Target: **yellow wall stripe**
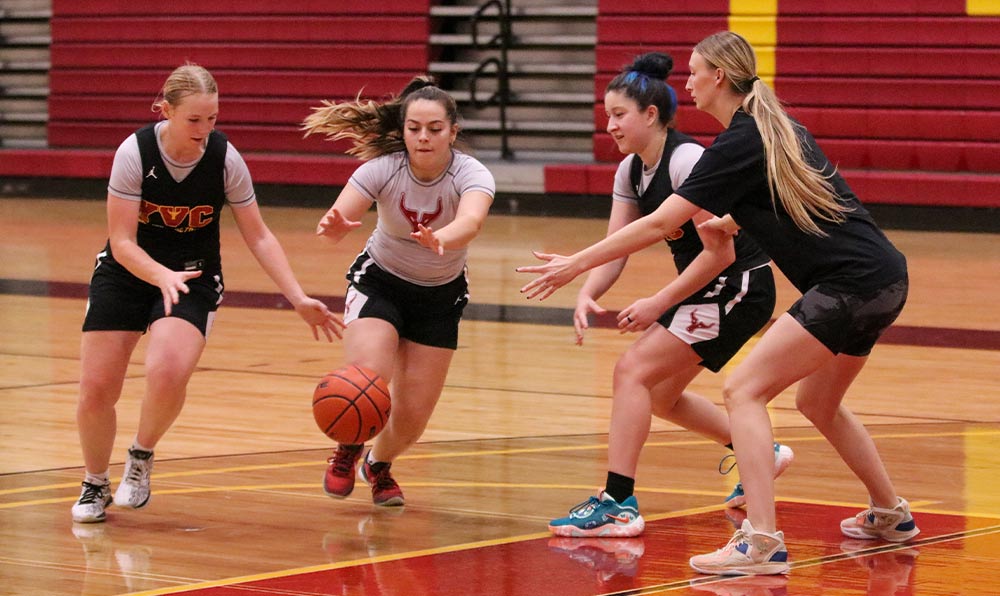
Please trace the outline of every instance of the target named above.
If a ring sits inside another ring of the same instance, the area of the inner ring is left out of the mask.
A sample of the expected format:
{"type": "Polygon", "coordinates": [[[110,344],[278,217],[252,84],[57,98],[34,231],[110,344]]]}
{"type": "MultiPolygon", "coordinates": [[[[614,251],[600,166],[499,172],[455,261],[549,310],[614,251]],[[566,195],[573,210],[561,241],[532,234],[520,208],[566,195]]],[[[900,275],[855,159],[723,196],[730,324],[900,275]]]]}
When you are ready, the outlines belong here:
{"type": "Polygon", "coordinates": [[[973,16],[1000,16],[1000,0],[966,0],[966,10],[968,15],[973,16]]]}
{"type": "Polygon", "coordinates": [[[754,48],[757,56],[757,73],[765,83],[773,88],[776,71],[777,19],[777,0],[731,0],[728,21],[728,29],[739,34],[748,40],[754,48]]]}

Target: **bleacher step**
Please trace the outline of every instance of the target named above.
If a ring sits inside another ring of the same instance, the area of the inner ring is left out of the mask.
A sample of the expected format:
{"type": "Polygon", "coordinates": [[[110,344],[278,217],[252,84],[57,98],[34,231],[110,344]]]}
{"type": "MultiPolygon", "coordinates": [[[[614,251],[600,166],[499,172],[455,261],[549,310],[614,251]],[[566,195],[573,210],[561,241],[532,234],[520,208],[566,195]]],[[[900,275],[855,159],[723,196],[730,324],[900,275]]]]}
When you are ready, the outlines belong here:
{"type": "MultiPolygon", "coordinates": [[[[514,47],[594,47],[596,43],[596,35],[555,35],[519,36],[515,35],[513,41],[514,47]]],[[[431,45],[448,46],[473,46],[473,36],[469,34],[433,34],[428,37],[431,45]]],[[[480,43],[488,42],[491,36],[485,34],[480,36],[480,43]]]]}
{"type": "MultiPolygon", "coordinates": [[[[579,134],[592,135],[594,130],[592,122],[524,121],[507,122],[507,131],[513,133],[579,134]]],[[[500,131],[500,124],[498,120],[463,119],[461,123],[463,128],[468,131],[500,131]]]]}
{"type": "MultiPolygon", "coordinates": [[[[592,93],[570,93],[548,92],[514,92],[517,105],[537,104],[542,105],[559,104],[557,105],[593,105],[594,98],[592,93]]],[[[454,90],[449,92],[459,103],[472,101],[471,91],[454,90]]],[[[476,99],[482,102],[487,102],[494,93],[481,91],[476,94],[476,99]]]]}
{"type": "MultiPolygon", "coordinates": [[[[532,6],[512,6],[510,15],[515,18],[596,18],[598,11],[596,6],[553,6],[536,5],[532,6]]],[[[471,17],[481,9],[477,6],[431,6],[430,13],[432,17],[455,18],[464,18],[471,17]]],[[[480,19],[497,18],[497,12],[490,11],[480,15],[480,19]]]]}
{"type": "MultiPolygon", "coordinates": [[[[508,73],[515,75],[550,76],[593,76],[596,71],[594,65],[590,64],[508,64],[508,73]]],[[[475,62],[430,62],[429,69],[431,73],[466,74],[472,74],[480,65],[475,62]]]]}

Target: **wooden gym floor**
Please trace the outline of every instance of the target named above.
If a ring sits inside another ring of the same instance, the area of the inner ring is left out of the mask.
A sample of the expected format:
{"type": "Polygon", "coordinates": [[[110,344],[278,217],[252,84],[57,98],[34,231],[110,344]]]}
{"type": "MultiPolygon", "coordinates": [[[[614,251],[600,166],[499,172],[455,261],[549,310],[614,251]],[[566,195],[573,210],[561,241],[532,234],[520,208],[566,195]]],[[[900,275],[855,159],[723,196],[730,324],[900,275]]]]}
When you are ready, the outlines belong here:
{"type": "MultiPolygon", "coordinates": [[[[743,513],[720,506],[738,476],[717,474],[722,447],[659,420],[641,458],[637,494],[648,530],[635,539],[562,539],[549,536],[545,525],[603,485],[613,362],[632,339],[606,327],[591,330],[583,347],[573,346],[570,311],[579,281],[542,303],[524,301],[517,289],[528,279],[513,268],[532,262],[531,249],[568,253],[602,236],[603,220],[494,215],[470,251],[471,303],[444,395],[421,442],[393,467],[408,500],[405,509],[377,510],[363,485],[344,502],[328,499],[319,485],[332,446],[310,418],[310,395],[319,375],[343,363],[340,343],[315,342],[250,256],[227,215],[223,240],[227,294],[178,423],[158,446],[151,504],[138,512],[111,508],[106,524],[72,524],[68,510],[79,493],[82,463],[75,426],[80,326],[93,258],[105,240],[104,204],[100,201],[0,198],[0,594],[91,595],[131,594],[436,595],[469,594],[519,595],[676,594],[759,595],[808,594],[996,594],[994,576],[1000,567],[1000,319],[989,298],[1000,276],[1000,242],[996,234],[888,231],[910,261],[910,302],[854,386],[847,403],[868,424],[901,494],[910,499],[922,532],[911,544],[864,543],[841,537],[837,523],[863,506],[867,495],[833,451],[795,410],[790,392],[776,399],[771,410],[777,438],[795,449],[795,463],[777,483],[779,524],[785,532],[794,566],[789,576],[730,579],[697,575],[686,566],[689,556],[723,546],[743,513]]],[[[305,289],[340,308],[345,284],[343,274],[375,220],[337,247],[326,246],[311,233],[324,208],[266,207],[264,217],[282,242],[305,289]]],[[[665,246],[642,251],[602,303],[613,310],[652,292],[673,276],[665,246]]],[[[144,381],[140,342],[119,407],[119,431],[111,472],[115,482],[133,434],[144,381]]],[[[702,374],[692,386],[718,403],[722,375],[702,374]]],[[[796,298],[784,280],[779,285],[779,313],[796,298]]]]}

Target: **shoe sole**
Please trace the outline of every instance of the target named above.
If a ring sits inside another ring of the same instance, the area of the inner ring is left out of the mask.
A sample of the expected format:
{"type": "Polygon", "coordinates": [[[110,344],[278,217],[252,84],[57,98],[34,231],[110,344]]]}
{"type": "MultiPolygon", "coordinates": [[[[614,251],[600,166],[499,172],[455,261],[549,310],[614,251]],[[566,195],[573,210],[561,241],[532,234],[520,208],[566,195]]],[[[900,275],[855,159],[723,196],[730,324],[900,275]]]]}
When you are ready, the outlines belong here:
{"type": "Polygon", "coordinates": [[[381,502],[377,502],[373,500],[373,504],[380,507],[401,507],[405,505],[405,501],[403,497],[399,496],[397,497],[393,497],[381,502]]]}
{"type": "Polygon", "coordinates": [[[589,530],[582,529],[572,525],[565,525],[557,526],[549,525],[548,528],[555,536],[585,538],[608,537],[627,538],[639,536],[643,533],[645,526],[645,521],[640,517],[629,524],[625,525],[615,525],[609,524],[589,530]]]}
{"type": "Polygon", "coordinates": [[[332,498],[340,500],[345,499],[350,495],[353,491],[343,494],[334,493],[327,490],[324,485],[323,491],[326,495],[332,498]]]}
{"type": "Polygon", "coordinates": [[[790,566],[786,563],[758,564],[742,567],[732,567],[716,568],[705,566],[700,566],[693,562],[689,561],[691,568],[700,573],[708,575],[733,576],[774,575],[788,574],[790,571],[790,566]]]}
{"type": "Polygon", "coordinates": [[[119,500],[116,493],[116,495],[113,500],[113,504],[118,507],[122,508],[131,509],[139,509],[143,508],[148,505],[151,498],[151,494],[147,496],[145,500],[138,504],[133,504],[125,499],[119,500]]]}
{"type": "Polygon", "coordinates": [[[885,533],[869,534],[862,529],[855,527],[847,527],[841,526],[842,534],[850,538],[861,540],[877,540],[881,539],[890,542],[897,543],[901,543],[909,541],[920,533],[920,528],[915,528],[910,531],[905,532],[891,531],[885,533]]]}
{"type": "Polygon", "coordinates": [[[723,505],[728,508],[733,508],[737,509],[742,508],[746,505],[746,499],[745,495],[728,500],[723,505]]]}

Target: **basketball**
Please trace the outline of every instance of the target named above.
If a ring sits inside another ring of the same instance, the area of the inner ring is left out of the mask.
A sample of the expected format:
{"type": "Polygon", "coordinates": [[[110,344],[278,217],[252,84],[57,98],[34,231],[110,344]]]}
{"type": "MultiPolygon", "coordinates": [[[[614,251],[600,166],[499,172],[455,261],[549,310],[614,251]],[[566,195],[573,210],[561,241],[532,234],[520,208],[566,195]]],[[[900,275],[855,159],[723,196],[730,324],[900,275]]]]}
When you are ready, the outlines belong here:
{"type": "Polygon", "coordinates": [[[361,444],[375,437],[384,427],[390,413],[390,397],[386,381],[371,370],[355,365],[350,365],[324,375],[315,388],[312,402],[314,418],[321,431],[333,440],[343,444],[361,444]]]}

